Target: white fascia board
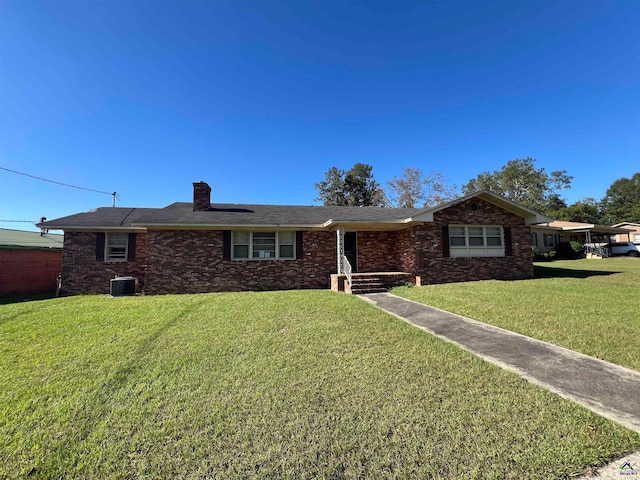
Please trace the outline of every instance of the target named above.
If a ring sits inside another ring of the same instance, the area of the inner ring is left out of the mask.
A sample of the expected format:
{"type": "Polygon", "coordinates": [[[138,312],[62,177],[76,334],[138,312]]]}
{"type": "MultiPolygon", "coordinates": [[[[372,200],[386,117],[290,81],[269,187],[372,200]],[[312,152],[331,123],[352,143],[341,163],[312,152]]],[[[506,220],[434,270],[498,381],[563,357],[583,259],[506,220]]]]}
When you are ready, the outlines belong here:
{"type": "Polygon", "coordinates": [[[533,224],[529,226],[533,229],[551,231],[557,232],[561,232],[563,230],[559,227],[555,227],[544,224],[533,224]]]}
{"type": "Polygon", "coordinates": [[[387,231],[399,230],[410,227],[409,226],[424,223],[422,222],[417,222],[410,218],[408,219],[402,219],[390,221],[359,221],[355,220],[349,221],[346,220],[342,221],[329,220],[323,225],[325,229],[334,230],[343,227],[350,230],[387,231]]]}
{"type": "Polygon", "coordinates": [[[146,229],[150,228],[157,229],[172,229],[187,230],[192,229],[223,230],[278,229],[288,229],[292,230],[309,229],[324,229],[324,224],[183,224],[185,223],[174,224],[164,223],[160,224],[144,223],[140,228],[146,229]]]}
{"type": "Polygon", "coordinates": [[[68,226],[70,227],[64,226],[66,227],[43,227],[52,230],[60,230],[72,232],[97,232],[105,231],[138,232],[143,232],[147,230],[145,227],[123,226],[68,226]]]}
{"type": "Polygon", "coordinates": [[[620,223],[612,225],[612,227],[619,228],[623,228],[627,229],[629,228],[623,227],[625,225],[631,227],[640,227],[640,225],[639,223],[627,222],[624,222],[620,223]]]}
{"type": "Polygon", "coordinates": [[[536,224],[543,223],[548,223],[554,221],[552,218],[539,214],[535,213],[537,214],[525,217],[525,224],[531,226],[536,226],[536,224]]]}
{"type": "Polygon", "coordinates": [[[428,222],[433,221],[434,212],[435,213],[473,198],[478,198],[493,204],[499,207],[516,214],[524,218],[527,225],[538,223],[543,223],[553,221],[553,219],[545,216],[527,207],[521,205],[502,196],[486,190],[461,197],[454,200],[433,208],[413,217],[413,221],[423,221],[428,222]]]}
{"type": "Polygon", "coordinates": [[[420,214],[415,217],[409,217],[403,220],[403,223],[426,223],[433,222],[434,218],[433,211],[428,211],[420,214]]]}

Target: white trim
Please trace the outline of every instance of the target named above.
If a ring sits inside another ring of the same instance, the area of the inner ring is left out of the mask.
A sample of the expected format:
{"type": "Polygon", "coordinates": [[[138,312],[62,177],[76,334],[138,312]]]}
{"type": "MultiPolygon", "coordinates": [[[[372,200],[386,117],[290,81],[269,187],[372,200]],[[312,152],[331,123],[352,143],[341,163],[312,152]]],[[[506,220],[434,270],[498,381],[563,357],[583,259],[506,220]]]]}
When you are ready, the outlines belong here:
{"type": "Polygon", "coordinates": [[[102,232],[112,232],[116,233],[119,232],[123,233],[127,232],[132,233],[146,232],[148,230],[146,228],[138,227],[128,227],[118,226],[106,227],[102,226],[90,227],[84,226],[86,227],[44,227],[50,230],[61,230],[71,232],[79,232],[77,233],[85,232],[89,233],[102,232]]]}
{"type": "Polygon", "coordinates": [[[141,224],[135,223],[133,225],[144,225],[139,228],[146,229],[150,228],[155,229],[188,230],[200,229],[205,230],[255,230],[272,231],[277,230],[281,231],[290,230],[323,229],[324,224],[210,224],[212,223],[204,224],[166,223],[157,224],[147,223],[141,224]]]}
{"type": "Polygon", "coordinates": [[[435,213],[473,198],[478,198],[499,207],[509,211],[525,219],[525,224],[528,225],[553,221],[553,219],[543,215],[527,207],[523,206],[504,197],[489,191],[484,190],[462,197],[458,198],[452,201],[439,206],[435,207],[408,219],[408,221],[417,221],[432,222],[434,213],[435,213]]]}

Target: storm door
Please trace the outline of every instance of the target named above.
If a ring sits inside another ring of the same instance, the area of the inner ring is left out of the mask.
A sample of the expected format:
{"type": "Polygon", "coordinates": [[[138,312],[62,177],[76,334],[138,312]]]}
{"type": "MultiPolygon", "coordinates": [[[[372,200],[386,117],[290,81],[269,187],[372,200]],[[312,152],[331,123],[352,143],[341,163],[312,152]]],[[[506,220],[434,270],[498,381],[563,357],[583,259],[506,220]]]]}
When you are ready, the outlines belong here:
{"type": "Polygon", "coordinates": [[[344,236],[344,254],[347,259],[351,265],[353,273],[357,272],[357,232],[346,232],[344,236]]]}

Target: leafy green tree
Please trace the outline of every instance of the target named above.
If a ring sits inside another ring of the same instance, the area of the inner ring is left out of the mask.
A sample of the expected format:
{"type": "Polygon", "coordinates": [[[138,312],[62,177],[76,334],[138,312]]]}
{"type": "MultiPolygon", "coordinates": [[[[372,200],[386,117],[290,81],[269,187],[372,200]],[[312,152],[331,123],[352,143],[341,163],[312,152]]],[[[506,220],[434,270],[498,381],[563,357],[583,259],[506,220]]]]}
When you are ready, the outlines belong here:
{"type": "Polygon", "coordinates": [[[617,180],[612,183],[601,202],[604,221],[609,224],[614,224],[627,221],[628,222],[640,223],[640,172],[637,172],[629,179],[625,177],[617,180]]]}
{"type": "Polygon", "coordinates": [[[328,170],[325,175],[325,180],[314,184],[318,192],[318,196],[315,200],[320,201],[325,205],[350,206],[387,206],[387,201],[383,190],[378,182],[374,179],[372,171],[373,167],[367,164],[356,163],[351,169],[347,171],[333,167],[328,170]]]}
{"type": "Polygon", "coordinates": [[[542,211],[544,214],[557,220],[569,220],[565,218],[568,207],[565,200],[561,198],[558,194],[550,194],[545,203],[544,209],[542,211]]]}
{"type": "Polygon", "coordinates": [[[553,171],[549,173],[543,168],[537,168],[535,165],[536,159],[528,158],[510,160],[501,170],[490,172],[483,172],[462,187],[463,193],[467,195],[482,190],[488,190],[502,195],[511,200],[540,211],[544,211],[548,202],[553,195],[557,195],[557,191],[570,187],[572,177],[568,175],[566,170],[553,171]]]}
{"type": "Polygon", "coordinates": [[[589,197],[559,209],[545,211],[545,214],[557,220],[561,220],[577,222],[598,224],[603,223],[601,215],[600,205],[595,198],[589,197]]]}
{"type": "Polygon", "coordinates": [[[409,208],[432,207],[451,200],[457,196],[457,186],[449,184],[446,176],[439,172],[431,172],[426,176],[420,169],[413,167],[406,167],[400,177],[395,177],[387,183],[390,192],[388,196],[392,205],[396,207],[409,208]]]}

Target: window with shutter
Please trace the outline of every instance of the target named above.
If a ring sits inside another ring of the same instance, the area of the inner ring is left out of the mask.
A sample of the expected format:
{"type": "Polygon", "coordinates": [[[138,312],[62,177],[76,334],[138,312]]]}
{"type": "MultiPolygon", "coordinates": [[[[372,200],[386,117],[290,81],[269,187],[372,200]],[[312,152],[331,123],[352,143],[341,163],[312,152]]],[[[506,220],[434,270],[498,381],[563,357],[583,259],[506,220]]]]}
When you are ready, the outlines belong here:
{"type": "Polygon", "coordinates": [[[297,236],[295,231],[279,231],[263,232],[241,231],[233,231],[231,244],[232,248],[231,257],[238,260],[247,259],[257,260],[292,259],[296,259],[296,250],[297,236]]]}
{"type": "Polygon", "coordinates": [[[106,235],[104,260],[110,262],[124,262],[128,260],[129,234],[127,233],[107,233],[106,235]]]}

